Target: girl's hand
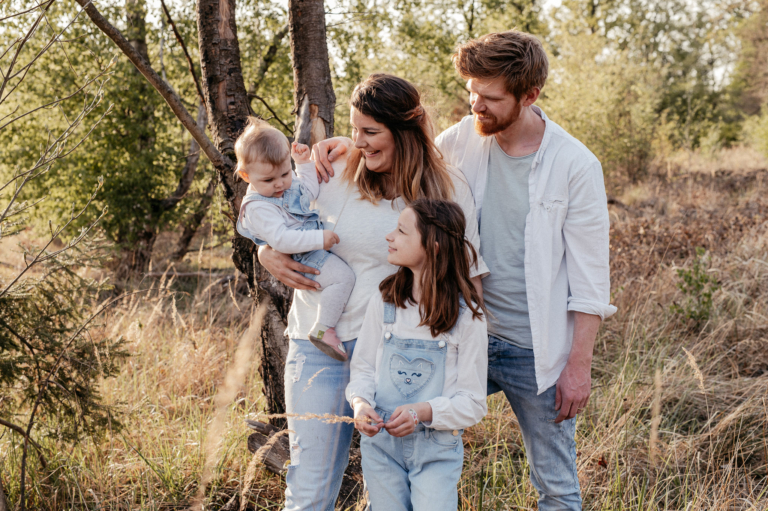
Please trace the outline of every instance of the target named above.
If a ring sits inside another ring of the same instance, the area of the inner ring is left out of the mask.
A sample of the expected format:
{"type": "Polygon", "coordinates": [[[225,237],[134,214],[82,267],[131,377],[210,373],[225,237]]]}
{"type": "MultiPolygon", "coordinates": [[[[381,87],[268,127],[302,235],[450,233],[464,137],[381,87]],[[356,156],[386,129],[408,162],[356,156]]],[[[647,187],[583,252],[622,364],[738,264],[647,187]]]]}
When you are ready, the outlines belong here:
{"type": "Polygon", "coordinates": [[[291,155],[293,159],[296,164],[304,164],[310,162],[310,151],[309,147],[304,144],[301,144],[295,141],[291,145],[291,155]]]}
{"type": "Polygon", "coordinates": [[[413,409],[417,414],[419,422],[432,421],[432,409],[430,404],[426,402],[419,403],[402,405],[396,408],[388,422],[384,424],[384,428],[388,431],[389,434],[395,437],[401,437],[406,436],[414,432],[416,424],[412,415],[408,409],[413,409]]]}
{"type": "Polygon", "coordinates": [[[312,149],[312,158],[315,162],[319,182],[323,181],[328,182],[330,177],[334,177],[334,172],[331,163],[347,152],[348,148],[353,144],[352,140],[345,137],[333,137],[335,138],[325,139],[315,144],[312,149]]]}
{"type": "Polygon", "coordinates": [[[361,398],[356,398],[354,401],[354,419],[363,419],[355,422],[355,428],[368,437],[373,437],[378,433],[383,425],[383,421],[381,418],[370,405],[368,402],[361,398]]]}
{"type": "Polygon", "coordinates": [[[279,281],[288,286],[295,289],[313,291],[320,288],[320,284],[302,275],[298,272],[318,274],[321,273],[314,268],[309,267],[297,262],[289,255],[278,252],[267,245],[259,246],[258,255],[258,259],[262,266],[279,281]]]}

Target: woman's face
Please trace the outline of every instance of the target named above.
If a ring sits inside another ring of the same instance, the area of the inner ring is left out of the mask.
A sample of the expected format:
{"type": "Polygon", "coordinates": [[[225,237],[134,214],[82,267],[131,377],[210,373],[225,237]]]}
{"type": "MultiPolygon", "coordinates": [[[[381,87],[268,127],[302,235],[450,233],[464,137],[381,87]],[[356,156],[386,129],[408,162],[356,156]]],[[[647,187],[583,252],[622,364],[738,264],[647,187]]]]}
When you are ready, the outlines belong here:
{"type": "Polygon", "coordinates": [[[394,160],[395,146],[393,134],[385,125],[376,121],[371,117],[361,113],[352,106],[350,116],[350,122],[352,126],[352,138],[354,142],[354,146],[362,151],[366,161],[366,168],[372,172],[385,173],[391,171],[394,160]]]}
{"type": "Polygon", "coordinates": [[[426,260],[426,252],[422,245],[421,233],[418,230],[416,213],[410,208],[406,208],[401,212],[396,229],[387,235],[386,239],[388,243],[388,255],[387,259],[389,263],[398,266],[406,267],[412,270],[420,270],[426,260]]]}

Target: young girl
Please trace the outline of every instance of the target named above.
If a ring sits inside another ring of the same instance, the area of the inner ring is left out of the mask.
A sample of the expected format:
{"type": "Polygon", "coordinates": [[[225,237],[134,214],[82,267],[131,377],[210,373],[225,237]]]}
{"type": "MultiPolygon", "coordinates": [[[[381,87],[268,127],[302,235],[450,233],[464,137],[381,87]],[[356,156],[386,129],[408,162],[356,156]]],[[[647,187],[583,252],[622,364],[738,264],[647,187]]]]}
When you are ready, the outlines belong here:
{"type": "Polygon", "coordinates": [[[465,237],[465,220],[461,207],[450,201],[418,199],[400,214],[397,228],[386,237],[389,247],[388,261],[401,268],[379,285],[380,292],[371,298],[351,362],[351,377],[345,393],[354,410],[356,426],[364,435],[361,442],[362,465],[372,511],[457,510],[457,486],[463,465],[463,446],[461,438],[464,429],[479,422],[486,415],[487,333],[482,302],[470,280],[470,264],[474,264],[477,255],[465,237]]]}

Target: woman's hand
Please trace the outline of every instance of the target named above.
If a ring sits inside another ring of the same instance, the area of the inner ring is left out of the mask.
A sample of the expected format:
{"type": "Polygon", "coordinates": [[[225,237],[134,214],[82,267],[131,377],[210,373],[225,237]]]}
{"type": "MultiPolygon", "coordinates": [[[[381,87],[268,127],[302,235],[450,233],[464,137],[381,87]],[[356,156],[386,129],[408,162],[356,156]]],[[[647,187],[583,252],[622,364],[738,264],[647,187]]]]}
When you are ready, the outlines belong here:
{"type": "Polygon", "coordinates": [[[432,410],[431,406],[427,401],[418,403],[402,405],[396,408],[388,422],[383,425],[390,435],[396,437],[401,437],[409,435],[414,432],[416,424],[410,410],[413,409],[417,414],[419,422],[431,422],[432,418],[432,410]]]}
{"type": "Polygon", "coordinates": [[[317,274],[321,273],[316,269],[297,262],[289,255],[278,252],[267,245],[259,246],[258,255],[258,259],[261,265],[280,282],[294,289],[315,291],[320,288],[320,284],[300,274],[299,272],[317,274]]]}
{"type": "Polygon", "coordinates": [[[383,421],[367,401],[361,398],[357,398],[353,399],[354,407],[355,428],[368,437],[372,437],[378,433],[383,425],[383,421]]]}
{"type": "Polygon", "coordinates": [[[328,182],[330,177],[334,177],[334,172],[331,163],[347,152],[348,148],[353,145],[353,141],[345,137],[336,137],[323,140],[315,144],[312,148],[312,158],[315,162],[319,182],[323,181],[328,182]]]}

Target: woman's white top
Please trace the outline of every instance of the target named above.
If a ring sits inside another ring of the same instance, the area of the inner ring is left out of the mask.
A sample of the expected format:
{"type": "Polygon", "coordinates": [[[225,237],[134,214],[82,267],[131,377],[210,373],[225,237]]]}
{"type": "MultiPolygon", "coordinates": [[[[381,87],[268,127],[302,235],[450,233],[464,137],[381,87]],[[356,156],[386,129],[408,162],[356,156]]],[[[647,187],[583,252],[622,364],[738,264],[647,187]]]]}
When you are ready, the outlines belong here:
{"type": "MultiPolygon", "coordinates": [[[[448,347],[445,362],[445,380],[442,395],[428,401],[432,408],[432,422],[424,424],[437,430],[463,429],[478,423],[487,414],[486,395],[487,390],[488,340],[485,318],[473,319],[471,309],[464,308],[453,331],[433,338],[428,326],[418,326],[421,321],[418,305],[409,304],[406,309],[397,308],[395,324],[391,325],[391,334],[402,339],[438,339],[446,341],[448,347]]],[[[384,346],[383,337],[386,328],[383,322],[383,299],[378,291],[370,300],[361,332],[356,343],[350,367],[350,382],[346,389],[346,396],[350,404],[355,397],[361,397],[375,407],[375,395],[379,379],[384,346]]]]}
{"type": "MultiPolygon", "coordinates": [[[[323,249],[324,239],[322,230],[298,230],[304,224],[281,207],[266,201],[252,201],[241,207],[239,221],[243,228],[253,236],[268,243],[273,249],[286,254],[294,254],[323,249]]],[[[305,192],[309,195],[310,200],[314,200],[319,192],[314,162],[296,165],[296,175],[292,179],[298,179],[303,184],[305,192]]],[[[249,184],[248,193],[257,191],[249,184]]]]}
{"type": "MultiPolygon", "coordinates": [[[[356,277],[355,285],[345,308],[335,328],[340,341],[349,341],[357,338],[361,328],[367,304],[372,295],[379,293],[378,286],[382,280],[396,271],[396,267],[387,262],[388,246],[385,236],[396,228],[399,215],[405,207],[404,201],[399,198],[393,201],[380,200],[377,205],[362,199],[355,183],[349,185],[341,176],[346,165],[346,157],[333,163],[335,176],[327,183],[321,184],[319,195],[312,206],[318,210],[325,229],[333,230],[340,237],[340,242],[332,247],[330,251],[345,261],[354,272],[356,277]]],[[[286,334],[292,339],[308,339],[307,334],[316,320],[319,303],[320,292],[296,290],[290,311],[286,334]]],[[[466,236],[479,255],[480,251],[480,240],[472,193],[461,172],[454,169],[452,173],[455,192],[454,200],[463,208],[467,223],[466,236]]],[[[482,259],[478,257],[478,266],[472,268],[472,276],[490,273],[482,259]]]]}

